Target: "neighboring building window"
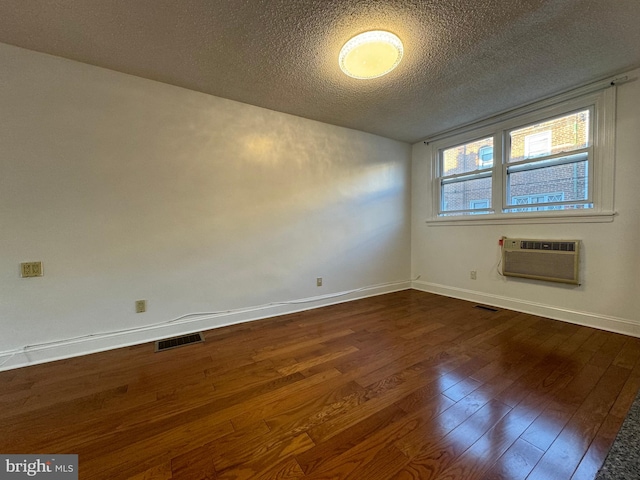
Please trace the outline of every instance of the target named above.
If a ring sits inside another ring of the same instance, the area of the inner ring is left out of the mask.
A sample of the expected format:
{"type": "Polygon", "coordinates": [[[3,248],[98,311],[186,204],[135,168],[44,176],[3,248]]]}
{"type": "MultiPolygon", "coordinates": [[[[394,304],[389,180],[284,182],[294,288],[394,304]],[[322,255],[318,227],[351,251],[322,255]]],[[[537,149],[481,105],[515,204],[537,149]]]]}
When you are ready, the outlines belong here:
{"type": "Polygon", "coordinates": [[[489,200],[473,200],[470,202],[470,206],[471,210],[473,210],[472,214],[481,214],[489,212],[490,202],[489,200]]]}
{"type": "Polygon", "coordinates": [[[615,116],[615,88],[610,88],[578,97],[574,96],[556,103],[545,101],[543,108],[529,107],[521,114],[514,113],[504,120],[465,130],[446,139],[432,143],[435,212],[435,217],[452,217],[482,214],[507,218],[515,213],[527,214],[531,212],[555,216],[592,209],[598,214],[611,215],[613,207],[613,184],[615,116]]]}
{"type": "Polygon", "coordinates": [[[472,200],[470,203],[470,208],[475,209],[482,209],[489,208],[490,204],[490,200],[472,200]]]}
{"type": "Polygon", "coordinates": [[[561,205],[543,205],[546,204],[550,204],[564,201],[564,192],[557,192],[550,194],[532,195],[516,196],[511,198],[511,203],[518,206],[527,205],[534,205],[536,206],[520,207],[513,210],[515,211],[525,212],[530,211],[540,211],[557,210],[561,209],[561,205]]]}
{"type": "Polygon", "coordinates": [[[484,146],[479,149],[478,154],[478,162],[479,168],[491,168],[493,165],[493,146],[484,146]]]}
{"type": "Polygon", "coordinates": [[[527,158],[537,157],[550,154],[552,147],[552,133],[550,129],[546,131],[526,135],[524,138],[524,157],[527,158]]]}

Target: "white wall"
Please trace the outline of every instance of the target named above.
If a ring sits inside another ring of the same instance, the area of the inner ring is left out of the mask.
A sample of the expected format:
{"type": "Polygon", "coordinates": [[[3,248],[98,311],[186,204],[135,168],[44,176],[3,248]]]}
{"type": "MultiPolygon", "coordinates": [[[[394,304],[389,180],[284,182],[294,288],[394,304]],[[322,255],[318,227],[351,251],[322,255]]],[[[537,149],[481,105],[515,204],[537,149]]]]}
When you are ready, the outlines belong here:
{"type": "MultiPolygon", "coordinates": [[[[420,280],[414,283],[414,288],[490,304],[640,336],[640,186],[640,81],[635,80],[618,86],[615,193],[615,209],[618,214],[612,223],[574,224],[445,226],[428,226],[425,222],[430,216],[429,160],[427,147],[420,143],[413,146],[412,194],[413,198],[412,276],[422,275],[420,280]],[[502,235],[512,237],[582,239],[581,286],[577,287],[529,280],[499,277],[496,269],[499,258],[498,240],[502,235]],[[470,270],[477,270],[477,281],[470,280],[470,270]]],[[[640,78],[640,70],[629,75],[633,78],[640,78]]]]}
{"type": "Polygon", "coordinates": [[[422,143],[412,146],[371,135],[254,107],[54,57],[0,44],[0,282],[0,369],[75,355],[408,287],[408,278],[422,275],[415,288],[640,336],[640,254],[637,247],[640,237],[640,80],[618,86],[615,219],[613,223],[491,226],[426,226],[430,213],[427,152],[422,143]],[[582,286],[576,287],[500,277],[496,271],[499,236],[583,239],[582,286]],[[20,279],[19,262],[34,260],[44,261],[44,278],[20,279]],[[214,312],[240,308],[238,314],[190,316],[187,323],[165,324],[191,312],[214,312]],[[134,300],[148,299],[148,313],[134,314],[134,300]],[[315,277],[324,277],[324,287],[315,287],[315,277]],[[479,272],[476,282],[469,279],[470,269],[479,272]],[[130,329],[126,334],[109,333],[130,329]]]}
{"type": "Polygon", "coordinates": [[[407,287],[410,273],[410,146],[385,138],[307,120],[17,48],[0,44],[0,323],[0,366],[4,368],[131,343],[169,335],[407,287]],[[163,323],[187,313],[235,309],[333,294],[361,288],[365,290],[335,299],[263,309],[231,317],[205,316],[195,323],[69,342],[71,338],[163,323]],[[20,279],[19,262],[42,260],[45,274],[42,278],[20,279]],[[134,314],[134,300],[148,300],[148,313],[134,314]],[[61,340],[62,345],[32,348],[23,354],[22,346],[61,340]],[[324,277],[324,287],[315,287],[317,276],[324,277]]]}

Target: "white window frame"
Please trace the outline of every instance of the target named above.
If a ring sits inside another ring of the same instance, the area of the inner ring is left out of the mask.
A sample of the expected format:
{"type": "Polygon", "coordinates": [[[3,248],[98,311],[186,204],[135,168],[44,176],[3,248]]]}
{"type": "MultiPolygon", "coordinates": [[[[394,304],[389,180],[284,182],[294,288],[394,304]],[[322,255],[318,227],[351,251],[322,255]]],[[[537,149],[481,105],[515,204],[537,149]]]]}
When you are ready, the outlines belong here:
{"type": "MultiPolygon", "coordinates": [[[[568,111],[552,118],[545,119],[542,121],[550,121],[583,111],[589,111],[589,119],[587,135],[590,141],[586,147],[552,155],[551,140],[551,131],[541,132],[525,137],[525,147],[524,158],[518,160],[514,163],[509,163],[511,156],[510,144],[506,148],[503,168],[504,189],[505,195],[503,206],[503,211],[510,211],[507,213],[513,213],[511,210],[516,207],[509,199],[510,194],[509,189],[509,169],[518,170],[526,170],[528,165],[535,165],[542,161],[550,161],[549,168],[564,163],[574,163],[568,159],[571,157],[583,157],[588,162],[587,183],[587,197],[585,200],[573,202],[576,204],[594,204],[592,183],[593,173],[593,164],[594,150],[593,145],[594,131],[592,119],[595,113],[595,106],[588,107],[582,107],[575,111],[568,111]],[[545,150],[546,154],[542,152],[532,155],[530,151],[527,151],[527,138],[537,136],[544,138],[542,134],[546,134],[548,146],[545,150]]],[[[510,129],[504,133],[509,139],[513,131],[531,125],[523,125],[523,126],[510,129]]],[[[556,205],[563,203],[566,204],[572,204],[568,201],[566,202],[557,202],[556,205]]],[[[587,210],[592,211],[593,207],[587,210]]]]}
{"type": "MultiPolygon", "coordinates": [[[[482,166],[479,161],[476,165],[476,169],[460,173],[453,174],[445,176],[443,175],[440,176],[443,181],[450,183],[458,181],[478,180],[484,178],[491,177],[493,169],[482,166]]],[[[474,209],[470,205],[470,208],[457,211],[447,211],[446,208],[442,211],[449,214],[459,212],[466,212],[469,214],[483,214],[492,211],[492,207],[474,209]]],[[[446,148],[455,148],[464,144],[476,142],[492,136],[490,135],[486,135],[460,143],[452,145],[446,148]]],[[[438,169],[443,167],[444,158],[443,155],[445,148],[438,151],[438,169]]],[[[445,204],[444,200],[441,196],[441,205],[445,204]]],[[[439,187],[441,184],[439,181],[439,187]]],[[[440,195],[442,194],[440,190],[440,195]]]]}
{"type": "Polygon", "coordinates": [[[587,222],[611,222],[614,216],[615,119],[616,86],[608,88],[585,88],[515,110],[486,121],[464,127],[442,138],[427,142],[431,166],[432,214],[426,223],[434,225],[493,224],[512,223],[564,223],[587,222]],[[584,109],[591,109],[588,127],[592,129],[589,151],[589,200],[594,208],[563,210],[550,210],[530,212],[519,212],[507,211],[507,193],[506,162],[510,141],[509,132],[520,127],[540,122],[584,109]],[[494,137],[492,177],[492,209],[482,215],[451,215],[441,210],[440,151],[486,137],[494,137]]]}

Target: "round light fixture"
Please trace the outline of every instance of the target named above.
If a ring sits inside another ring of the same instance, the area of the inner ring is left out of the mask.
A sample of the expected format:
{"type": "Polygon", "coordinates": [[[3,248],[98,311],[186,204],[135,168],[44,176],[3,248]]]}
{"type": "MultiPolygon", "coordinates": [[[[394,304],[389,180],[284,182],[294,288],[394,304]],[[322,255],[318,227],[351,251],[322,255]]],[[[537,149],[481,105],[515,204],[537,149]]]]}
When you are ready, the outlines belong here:
{"type": "Polygon", "coordinates": [[[342,48],[339,57],[339,65],[344,73],[354,78],[361,79],[370,79],[379,77],[392,71],[399,63],[403,55],[403,44],[397,36],[387,31],[368,31],[351,38],[342,48]]]}

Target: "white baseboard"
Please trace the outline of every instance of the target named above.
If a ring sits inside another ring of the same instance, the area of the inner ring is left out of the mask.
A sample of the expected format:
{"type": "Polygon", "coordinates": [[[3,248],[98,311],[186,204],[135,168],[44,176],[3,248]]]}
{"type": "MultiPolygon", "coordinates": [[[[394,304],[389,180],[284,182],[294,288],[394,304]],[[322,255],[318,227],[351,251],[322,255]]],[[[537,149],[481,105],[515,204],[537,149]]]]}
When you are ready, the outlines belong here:
{"type": "Polygon", "coordinates": [[[640,323],[627,319],[568,309],[469,290],[421,281],[407,281],[359,289],[355,291],[343,292],[293,301],[247,308],[225,313],[208,315],[199,315],[180,322],[145,327],[134,331],[97,334],[76,339],[67,339],[44,345],[0,352],[0,371],[8,370],[130,346],[151,342],[165,338],[298,312],[413,288],[417,290],[540,316],[632,336],[640,337],[640,323]]]}
{"type": "Polygon", "coordinates": [[[637,337],[640,337],[640,323],[633,320],[562,308],[550,305],[527,301],[448,286],[421,281],[415,281],[411,283],[413,289],[483,304],[512,310],[581,325],[637,337]]]}
{"type": "Polygon", "coordinates": [[[179,322],[161,324],[124,332],[102,333],[74,339],[66,339],[42,345],[27,347],[10,351],[0,352],[0,371],[9,370],[31,365],[80,356],[98,352],[151,342],[162,339],[206,330],[298,312],[412,288],[410,280],[392,283],[314,297],[247,308],[216,314],[204,314],[191,317],[179,322]]]}

